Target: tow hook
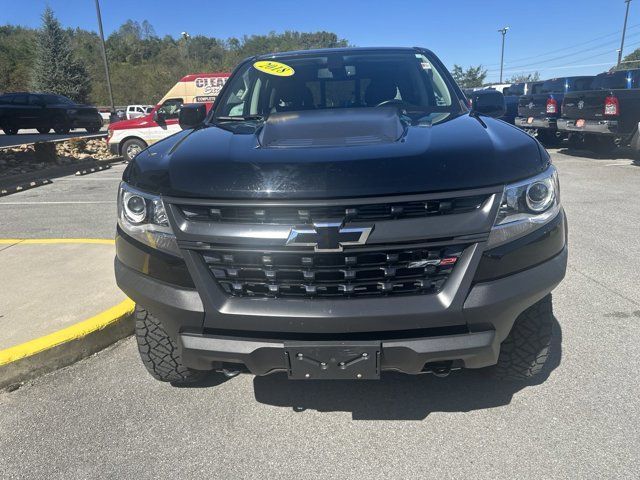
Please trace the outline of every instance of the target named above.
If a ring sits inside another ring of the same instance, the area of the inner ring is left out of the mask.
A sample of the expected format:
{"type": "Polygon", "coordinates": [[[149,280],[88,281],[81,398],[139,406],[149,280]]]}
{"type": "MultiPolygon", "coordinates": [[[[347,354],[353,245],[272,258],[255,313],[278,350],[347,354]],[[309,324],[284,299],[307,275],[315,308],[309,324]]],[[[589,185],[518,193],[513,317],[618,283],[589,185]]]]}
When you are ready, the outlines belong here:
{"type": "Polygon", "coordinates": [[[432,363],[425,365],[424,371],[431,373],[435,376],[439,378],[444,378],[450,375],[452,370],[452,366],[453,362],[451,361],[447,361],[441,362],[432,363]]]}

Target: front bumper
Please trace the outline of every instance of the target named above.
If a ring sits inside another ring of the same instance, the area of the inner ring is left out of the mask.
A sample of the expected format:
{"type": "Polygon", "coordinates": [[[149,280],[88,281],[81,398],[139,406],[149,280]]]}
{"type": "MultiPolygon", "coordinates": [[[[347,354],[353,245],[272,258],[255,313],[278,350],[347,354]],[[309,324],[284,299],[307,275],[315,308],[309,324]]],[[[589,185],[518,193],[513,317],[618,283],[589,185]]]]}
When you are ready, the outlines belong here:
{"type": "MultiPolygon", "coordinates": [[[[266,312],[261,316],[256,315],[255,320],[262,323],[263,331],[218,330],[202,328],[206,314],[204,304],[197,290],[174,286],[150,277],[126,266],[116,257],[115,268],[118,285],[134,300],[162,319],[165,327],[177,340],[185,366],[203,370],[220,368],[224,362],[244,365],[253,373],[259,375],[287,369],[285,354],[285,341],[302,339],[312,341],[329,339],[344,342],[375,339],[381,343],[380,370],[395,370],[415,375],[425,370],[425,364],[450,361],[459,366],[469,368],[480,368],[497,363],[501,342],[506,338],[515,320],[520,313],[547,295],[564,277],[567,260],[567,248],[563,247],[559,254],[536,266],[506,277],[473,285],[459,310],[453,313],[444,308],[433,312],[424,311],[418,320],[413,317],[413,312],[422,307],[423,296],[407,296],[401,298],[401,304],[394,303],[393,318],[385,320],[386,325],[407,325],[407,321],[415,327],[398,330],[380,330],[380,313],[373,308],[368,312],[363,312],[363,320],[370,316],[371,328],[369,332],[348,331],[349,321],[340,310],[345,305],[353,302],[344,300],[321,302],[327,307],[337,310],[329,325],[342,324],[344,330],[331,334],[314,331],[314,318],[289,318],[290,332],[275,332],[272,327],[280,322],[271,320],[266,312]],[[457,326],[441,327],[448,317],[455,315],[457,326]],[[305,323],[309,319],[309,333],[302,334],[299,327],[305,323]]],[[[307,301],[308,306],[319,302],[307,301]]]]}
{"type": "Polygon", "coordinates": [[[591,133],[615,136],[619,134],[618,125],[618,120],[585,120],[583,126],[576,126],[577,119],[558,119],[557,124],[559,130],[564,131],[586,133],[591,133]]]}
{"type": "Polygon", "coordinates": [[[557,130],[557,120],[554,118],[525,117],[524,117],[515,117],[515,125],[521,128],[526,129],[544,129],[557,130]]]}

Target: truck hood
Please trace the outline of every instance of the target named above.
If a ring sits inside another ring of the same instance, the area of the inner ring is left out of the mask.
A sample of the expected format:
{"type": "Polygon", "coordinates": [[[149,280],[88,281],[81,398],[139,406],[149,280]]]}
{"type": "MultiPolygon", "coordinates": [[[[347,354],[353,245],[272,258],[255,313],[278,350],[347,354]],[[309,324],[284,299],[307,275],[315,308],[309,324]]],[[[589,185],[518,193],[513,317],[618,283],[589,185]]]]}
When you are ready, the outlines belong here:
{"type": "Polygon", "coordinates": [[[112,130],[122,130],[155,126],[158,126],[153,120],[153,114],[147,114],[147,115],[127,120],[121,120],[110,124],[109,128],[112,130]]]}
{"type": "MultiPolygon", "coordinates": [[[[348,143],[354,130],[343,121],[344,139],[340,139],[334,128],[331,141],[320,145],[298,144],[287,137],[284,142],[270,142],[274,145],[286,144],[286,148],[265,145],[263,129],[252,128],[247,124],[232,131],[216,126],[183,131],[155,144],[137,156],[124,172],[124,180],[133,186],[146,191],[171,196],[223,199],[303,199],[336,198],[433,192],[501,185],[538,174],[548,166],[549,158],[537,141],[518,129],[501,121],[485,117],[477,118],[467,114],[441,114],[437,122],[416,126],[404,125],[397,138],[375,141],[381,132],[394,132],[391,123],[397,125],[398,117],[389,119],[386,126],[371,126],[371,141],[348,143]]],[[[294,137],[300,134],[299,122],[304,121],[313,130],[313,118],[309,116],[290,115],[287,120],[294,137]]],[[[357,126],[358,137],[367,137],[366,127],[357,126]]],[[[279,124],[278,132],[286,136],[286,128],[279,124]]]]}

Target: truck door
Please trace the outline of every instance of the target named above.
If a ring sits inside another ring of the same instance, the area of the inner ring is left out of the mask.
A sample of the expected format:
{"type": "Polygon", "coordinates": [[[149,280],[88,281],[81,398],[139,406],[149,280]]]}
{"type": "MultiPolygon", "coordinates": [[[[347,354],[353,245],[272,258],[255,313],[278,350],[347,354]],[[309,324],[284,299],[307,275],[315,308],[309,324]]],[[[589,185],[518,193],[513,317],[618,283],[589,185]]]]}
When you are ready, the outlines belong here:
{"type": "Polygon", "coordinates": [[[27,128],[29,115],[27,110],[28,104],[28,95],[24,94],[18,94],[13,97],[11,105],[12,115],[13,119],[12,123],[18,127],[23,128],[27,128]]]}

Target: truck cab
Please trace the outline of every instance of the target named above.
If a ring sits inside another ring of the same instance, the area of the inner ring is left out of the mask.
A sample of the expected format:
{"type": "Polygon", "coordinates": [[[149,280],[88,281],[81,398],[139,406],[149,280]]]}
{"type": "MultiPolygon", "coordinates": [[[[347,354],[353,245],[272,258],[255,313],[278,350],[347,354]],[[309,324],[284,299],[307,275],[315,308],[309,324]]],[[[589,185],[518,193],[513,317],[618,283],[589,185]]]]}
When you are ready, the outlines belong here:
{"type": "MultiPolygon", "coordinates": [[[[180,81],[175,84],[150,112],[146,113],[140,112],[140,116],[136,118],[129,118],[129,107],[127,111],[127,120],[117,122],[109,126],[107,140],[110,151],[116,155],[122,155],[126,161],[130,161],[139,153],[150,145],[179,131],[178,117],[182,105],[186,103],[204,103],[208,111],[228,78],[230,73],[198,73],[184,76],[180,81]]],[[[130,107],[145,107],[142,105],[131,105],[130,107]]]]}
{"type": "Polygon", "coordinates": [[[588,90],[594,77],[590,76],[575,76],[549,79],[543,82],[538,93],[527,94],[520,97],[518,101],[518,115],[515,119],[515,124],[537,138],[544,143],[551,144],[563,138],[557,127],[557,120],[560,116],[560,109],[565,93],[588,90]]]}

